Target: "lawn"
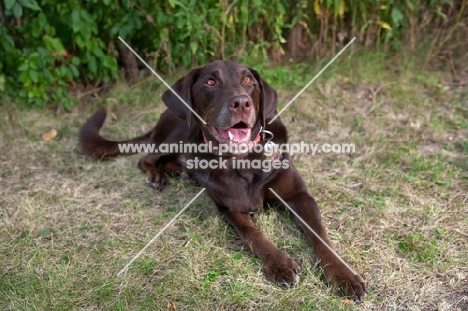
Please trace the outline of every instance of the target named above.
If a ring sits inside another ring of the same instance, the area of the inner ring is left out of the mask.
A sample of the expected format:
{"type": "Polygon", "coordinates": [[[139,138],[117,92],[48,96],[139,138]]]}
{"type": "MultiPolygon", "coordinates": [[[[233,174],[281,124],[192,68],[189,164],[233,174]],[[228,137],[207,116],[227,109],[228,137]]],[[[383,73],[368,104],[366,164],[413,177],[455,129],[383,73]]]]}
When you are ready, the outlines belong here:
{"type": "MultiPolygon", "coordinates": [[[[248,251],[234,232],[219,216],[206,194],[202,194],[175,223],[140,256],[123,276],[116,275],[175,214],[201,190],[191,182],[174,177],[162,192],[147,186],[137,166],[138,155],[98,163],[84,156],[77,145],[77,134],[81,125],[100,105],[112,112],[101,131],[108,138],[122,139],[136,136],[151,129],[165,108],[160,98],[166,88],[155,78],[149,77],[131,86],[119,84],[103,97],[77,104],[70,112],[62,109],[22,110],[3,98],[0,108],[0,310],[468,310],[468,86],[453,83],[451,72],[443,66],[423,70],[411,56],[391,58],[369,53],[362,55],[350,52],[344,55],[305,91],[280,117],[289,129],[290,142],[325,143],[353,143],[357,148],[355,154],[323,154],[294,156],[294,162],[321,208],[323,219],[339,254],[367,280],[369,292],[363,305],[357,306],[337,295],[333,286],[326,284],[310,247],[284,207],[270,208],[254,215],[256,225],[279,247],[292,256],[302,267],[301,282],[293,288],[285,290],[268,282],[262,271],[261,262],[248,251]],[[51,141],[43,141],[42,134],[56,128],[57,136],[51,141]]],[[[276,67],[264,64],[255,66],[278,91],[282,107],[326,64],[311,64],[276,67]]],[[[458,72],[468,78],[468,69],[458,72]]],[[[177,75],[167,79],[175,82],[177,75]]]]}

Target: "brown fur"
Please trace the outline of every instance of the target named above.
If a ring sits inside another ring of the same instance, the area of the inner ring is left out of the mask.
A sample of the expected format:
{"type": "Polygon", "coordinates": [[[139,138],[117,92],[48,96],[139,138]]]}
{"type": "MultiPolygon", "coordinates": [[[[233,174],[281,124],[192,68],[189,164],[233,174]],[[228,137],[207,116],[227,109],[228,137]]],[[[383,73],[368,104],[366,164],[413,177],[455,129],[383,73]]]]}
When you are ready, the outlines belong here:
{"type": "MultiPolygon", "coordinates": [[[[320,212],[314,199],[308,192],[305,183],[293,166],[289,154],[283,154],[283,161],[287,160],[290,164],[289,168],[274,169],[269,172],[259,169],[237,169],[228,163],[228,169],[189,169],[187,163],[195,158],[211,160],[220,158],[217,154],[204,153],[176,154],[166,154],[157,153],[144,156],[139,162],[139,167],[146,175],[147,182],[161,190],[166,180],[165,173],[180,173],[187,174],[203,186],[223,217],[236,231],[243,241],[262,262],[268,279],[283,286],[291,286],[299,281],[300,267],[290,256],[278,248],[253,226],[250,213],[257,211],[266,203],[278,203],[277,198],[268,189],[273,188],[329,246],[333,247],[321,220],[320,212]]],[[[256,71],[233,62],[217,61],[191,71],[171,87],[209,124],[205,125],[168,89],[163,95],[163,101],[169,109],[163,114],[153,130],[145,135],[123,142],[139,143],[144,142],[157,144],[182,142],[201,144],[206,138],[216,146],[220,141],[213,129],[223,130],[240,124],[251,129],[250,141],[254,140],[262,127],[274,133],[274,143],[287,143],[287,131],[279,117],[271,125],[267,124],[276,114],[277,98],[276,91],[265,82],[256,71]]],[[[336,282],[344,294],[355,297],[359,300],[366,295],[365,282],[359,275],[352,272],[294,216],[294,221],[301,227],[311,244],[328,280],[336,282]]],[[[87,121],[80,133],[81,146],[85,153],[99,159],[119,155],[117,146],[119,142],[107,140],[98,134],[105,118],[105,110],[100,110],[87,121]]],[[[266,160],[263,154],[249,153],[238,157],[250,160],[266,160]]],[[[232,155],[225,155],[223,159],[232,159],[232,155]]],[[[258,143],[265,144],[264,139],[258,143]]]]}

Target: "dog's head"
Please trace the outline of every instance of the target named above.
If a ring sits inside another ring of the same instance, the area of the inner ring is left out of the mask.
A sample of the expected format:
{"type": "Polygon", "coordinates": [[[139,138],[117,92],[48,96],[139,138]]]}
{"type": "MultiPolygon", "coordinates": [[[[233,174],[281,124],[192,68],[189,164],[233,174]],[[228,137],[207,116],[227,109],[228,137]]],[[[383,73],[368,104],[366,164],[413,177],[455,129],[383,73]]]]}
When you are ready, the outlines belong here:
{"type": "Polygon", "coordinates": [[[253,141],[259,133],[261,126],[265,127],[265,122],[274,117],[277,104],[277,92],[262,79],[257,71],[230,61],[216,61],[192,70],[176,82],[171,88],[208,124],[203,124],[191,111],[171,90],[167,90],[162,97],[168,109],[181,118],[187,121],[189,128],[195,121],[201,127],[206,139],[224,143],[242,143],[253,141]]]}

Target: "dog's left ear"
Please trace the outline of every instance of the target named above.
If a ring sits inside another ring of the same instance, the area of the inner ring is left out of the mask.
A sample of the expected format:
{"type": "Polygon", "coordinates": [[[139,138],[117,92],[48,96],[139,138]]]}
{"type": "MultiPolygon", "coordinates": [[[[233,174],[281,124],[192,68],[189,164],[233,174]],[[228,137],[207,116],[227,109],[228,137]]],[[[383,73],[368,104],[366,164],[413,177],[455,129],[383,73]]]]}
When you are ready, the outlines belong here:
{"type": "Polygon", "coordinates": [[[263,79],[257,71],[249,68],[252,73],[259,84],[260,90],[260,112],[259,117],[262,122],[262,126],[265,127],[266,122],[272,118],[276,115],[277,101],[277,92],[267,83],[263,79]]]}
{"type": "MultiPolygon", "coordinates": [[[[200,69],[192,69],[188,74],[181,78],[172,85],[172,89],[193,109],[192,93],[191,90],[192,86],[195,82],[200,69]]],[[[192,117],[192,113],[190,109],[169,89],[163,93],[162,98],[163,101],[169,110],[176,114],[180,118],[186,121],[190,128],[192,117]]]]}

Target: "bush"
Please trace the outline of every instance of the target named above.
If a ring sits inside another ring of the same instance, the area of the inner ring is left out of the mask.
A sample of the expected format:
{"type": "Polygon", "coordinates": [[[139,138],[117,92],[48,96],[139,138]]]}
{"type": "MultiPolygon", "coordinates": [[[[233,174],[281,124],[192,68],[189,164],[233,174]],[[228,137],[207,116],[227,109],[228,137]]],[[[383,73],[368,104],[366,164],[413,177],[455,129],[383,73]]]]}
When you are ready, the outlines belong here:
{"type": "Polygon", "coordinates": [[[129,70],[129,62],[133,57],[119,42],[118,35],[125,40],[158,71],[169,73],[178,67],[192,67],[214,59],[236,59],[241,55],[259,58],[282,59],[286,48],[289,57],[296,59],[327,56],[335,53],[335,48],[356,35],[369,46],[398,49],[405,38],[409,41],[413,40],[411,34],[420,27],[429,28],[447,18],[447,11],[459,22],[468,0],[458,1],[453,8],[447,2],[415,0],[401,1],[312,0],[278,1],[247,0],[229,1],[209,0],[204,2],[171,0],[157,1],[94,0],[90,1],[24,0],[4,0],[0,6],[0,90],[23,105],[29,107],[43,107],[46,102],[52,102],[68,108],[74,103],[67,91],[78,84],[93,87],[119,79],[119,64],[129,70]]]}

